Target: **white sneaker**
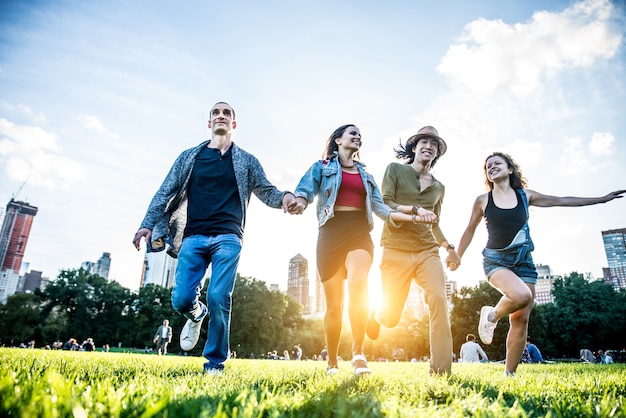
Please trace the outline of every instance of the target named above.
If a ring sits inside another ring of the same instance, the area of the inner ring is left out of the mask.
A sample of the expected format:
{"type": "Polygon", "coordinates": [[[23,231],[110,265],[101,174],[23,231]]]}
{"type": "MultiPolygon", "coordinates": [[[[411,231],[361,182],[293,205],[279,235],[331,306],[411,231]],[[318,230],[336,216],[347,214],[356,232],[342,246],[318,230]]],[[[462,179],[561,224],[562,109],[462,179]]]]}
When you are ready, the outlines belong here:
{"type": "Polygon", "coordinates": [[[223,370],[214,368],[209,368],[204,371],[206,375],[219,377],[220,376],[223,374],[223,370]]]}
{"type": "Polygon", "coordinates": [[[358,377],[371,374],[371,370],[369,369],[367,361],[364,355],[358,354],[352,357],[351,363],[354,368],[354,376],[358,377]]]}
{"type": "Polygon", "coordinates": [[[336,366],[328,366],[326,372],[327,376],[336,375],[334,374],[339,374],[339,368],[336,366]]]}
{"type": "Polygon", "coordinates": [[[197,321],[195,321],[188,319],[181,332],[180,337],[180,348],[185,351],[189,351],[193,349],[198,342],[202,325],[204,319],[207,315],[208,311],[207,307],[201,302],[199,302],[202,308],[203,312],[197,321]]]}
{"type": "Polygon", "coordinates": [[[495,323],[490,321],[488,318],[490,313],[492,312],[494,308],[489,306],[483,306],[481,309],[479,325],[478,330],[479,336],[484,344],[489,345],[492,343],[493,337],[494,332],[497,325],[497,320],[495,323]]]}

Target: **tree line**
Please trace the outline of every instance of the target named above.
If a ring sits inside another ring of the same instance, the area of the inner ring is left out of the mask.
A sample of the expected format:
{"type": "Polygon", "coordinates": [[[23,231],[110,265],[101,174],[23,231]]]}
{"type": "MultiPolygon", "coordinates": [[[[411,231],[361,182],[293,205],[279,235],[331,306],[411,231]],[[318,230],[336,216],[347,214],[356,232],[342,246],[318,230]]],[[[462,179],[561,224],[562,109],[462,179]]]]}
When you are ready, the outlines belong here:
{"type": "MultiPolygon", "coordinates": [[[[179,353],[178,336],[186,319],[173,311],[171,304],[171,290],[157,285],[148,285],[133,293],[114,281],[110,281],[81,269],[65,270],[43,290],[10,296],[4,305],[0,304],[0,345],[11,346],[34,340],[37,348],[74,337],[79,341],[92,337],[98,347],[108,344],[112,347],[136,348],[153,347],[152,339],[157,328],[166,318],[175,331],[169,353],[179,353]]],[[[555,282],[553,293],[556,302],[535,306],[530,319],[529,333],[546,358],[577,358],[580,349],[623,349],[626,345],[626,291],[615,292],[612,287],[602,282],[591,281],[576,272],[555,282]]],[[[264,358],[269,351],[291,350],[296,343],[302,346],[305,359],[319,354],[324,346],[323,320],[303,319],[301,305],[280,291],[271,291],[263,281],[238,275],[234,292],[230,338],[231,348],[240,357],[264,358]]],[[[404,360],[427,357],[429,353],[428,316],[416,318],[406,309],[399,325],[392,329],[383,329],[377,342],[366,340],[365,352],[374,359],[404,360]]],[[[467,333],[476,333],[481,305],[495,305],[500,297],[499,293],[485,282],[473,287],[465,287],[452,297],[451,324],[454,342],[454,350],[457,355],[467,333]]],[[[508,322],[504,320],[496,330],[492,345],[484,347],[490,359],[503,359],[508,322]]],[[[346,359],[351,358],[349,325],[345,324],[339,354],[346,359]]],[[[202,342],[189,354],[202,355],[202,342]]],[[[206,326],[202,329],[201,342],[206,341],[206,326]]]]}

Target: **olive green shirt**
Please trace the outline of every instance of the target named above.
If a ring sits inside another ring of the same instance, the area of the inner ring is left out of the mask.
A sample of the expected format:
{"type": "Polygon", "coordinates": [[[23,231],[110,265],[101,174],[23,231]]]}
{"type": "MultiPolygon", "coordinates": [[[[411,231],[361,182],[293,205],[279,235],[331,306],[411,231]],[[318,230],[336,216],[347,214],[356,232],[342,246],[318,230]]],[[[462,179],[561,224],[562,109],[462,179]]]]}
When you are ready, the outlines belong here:
{"type": "MultiPolygon", "coordinates": [[[[444,185],[433,177],[433,184],[424,190],[420,190],[420,175],[414,168],[407,164],[391,163],[386,169],[383,180],[381,190],[384,202],[394,210],[400,205],[406,205],[413,206],[418,204],[424,208],[433,211],[437,216],[438,221],[440,221],[440,215],[445,189],[444,185]]],[[[381,240],[381,246],[408,251],[420,251],[437,247],[446,240],[438,224],[428,224],[419,222],[415,224],[404,222],[398,228],[388,223],[384,224],[381,240]]]]}

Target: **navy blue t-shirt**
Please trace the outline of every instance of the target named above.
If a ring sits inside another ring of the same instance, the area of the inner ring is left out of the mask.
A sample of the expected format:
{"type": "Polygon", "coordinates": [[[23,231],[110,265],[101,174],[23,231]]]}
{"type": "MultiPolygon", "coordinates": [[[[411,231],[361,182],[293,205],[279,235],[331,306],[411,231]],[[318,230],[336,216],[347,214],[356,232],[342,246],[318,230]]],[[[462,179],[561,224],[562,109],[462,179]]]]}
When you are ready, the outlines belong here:
{"type": "Polygon", "coordinates": [[[243,238],[242,221],[243,217],[232,159],[232,147],[223,154],[217,149],[205,147],[198,155],[193,167],[187,191],[188,199],[187,222],[183,237],[195,235],[213,236],[234,233],[243,238]]]}

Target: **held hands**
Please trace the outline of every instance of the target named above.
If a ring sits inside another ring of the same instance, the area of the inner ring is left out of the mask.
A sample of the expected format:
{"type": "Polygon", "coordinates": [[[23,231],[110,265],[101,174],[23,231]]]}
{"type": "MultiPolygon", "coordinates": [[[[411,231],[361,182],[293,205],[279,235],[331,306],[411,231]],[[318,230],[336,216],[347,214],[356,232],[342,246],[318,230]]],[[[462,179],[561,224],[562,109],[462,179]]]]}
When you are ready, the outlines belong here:
{"type": "Polygon", "coordinates": [[[140,248],[140,244],[142,236],[145,239],[146,245],[149,245],[151,237],[151,230],[150,230],[146,228],[142,228],[138,230],[133,239],[133,243],[135,247],[139,252],[140,248]]]}
{"type": "Polygon", "coordinates": [[[286,212],[292,213],[292,212],[297,204],[296,198],[292,193],[288,192],[283,196],[282,207],[284,213],[288,213],[286,212]]]}
{"type": "Polygon", "coordinates": [[[285,213],[296,214],[302,214],[306,208],[307,204],[305,199],[301,197],[295,197],[292,193],[287,193],[283,199],[283,209],[285,213]]]}
{"type": "Polygon", "coordinates": [[[456,251],[457,250],[451,249],[453,250],[448,250],[448,256],[446,259],[446,266],[452,271],[454,271],[458,269],[458,268],[461,264],[461,260],[456,251]]]}
{"type": "Polygon", "coordinates": [[[437,217],[435,213],[420,206],[414,206],[413,209],[413,214],[417,215],[418,219],[422,222],[427,223],[436,223],[437,221],[437,217]]]}

